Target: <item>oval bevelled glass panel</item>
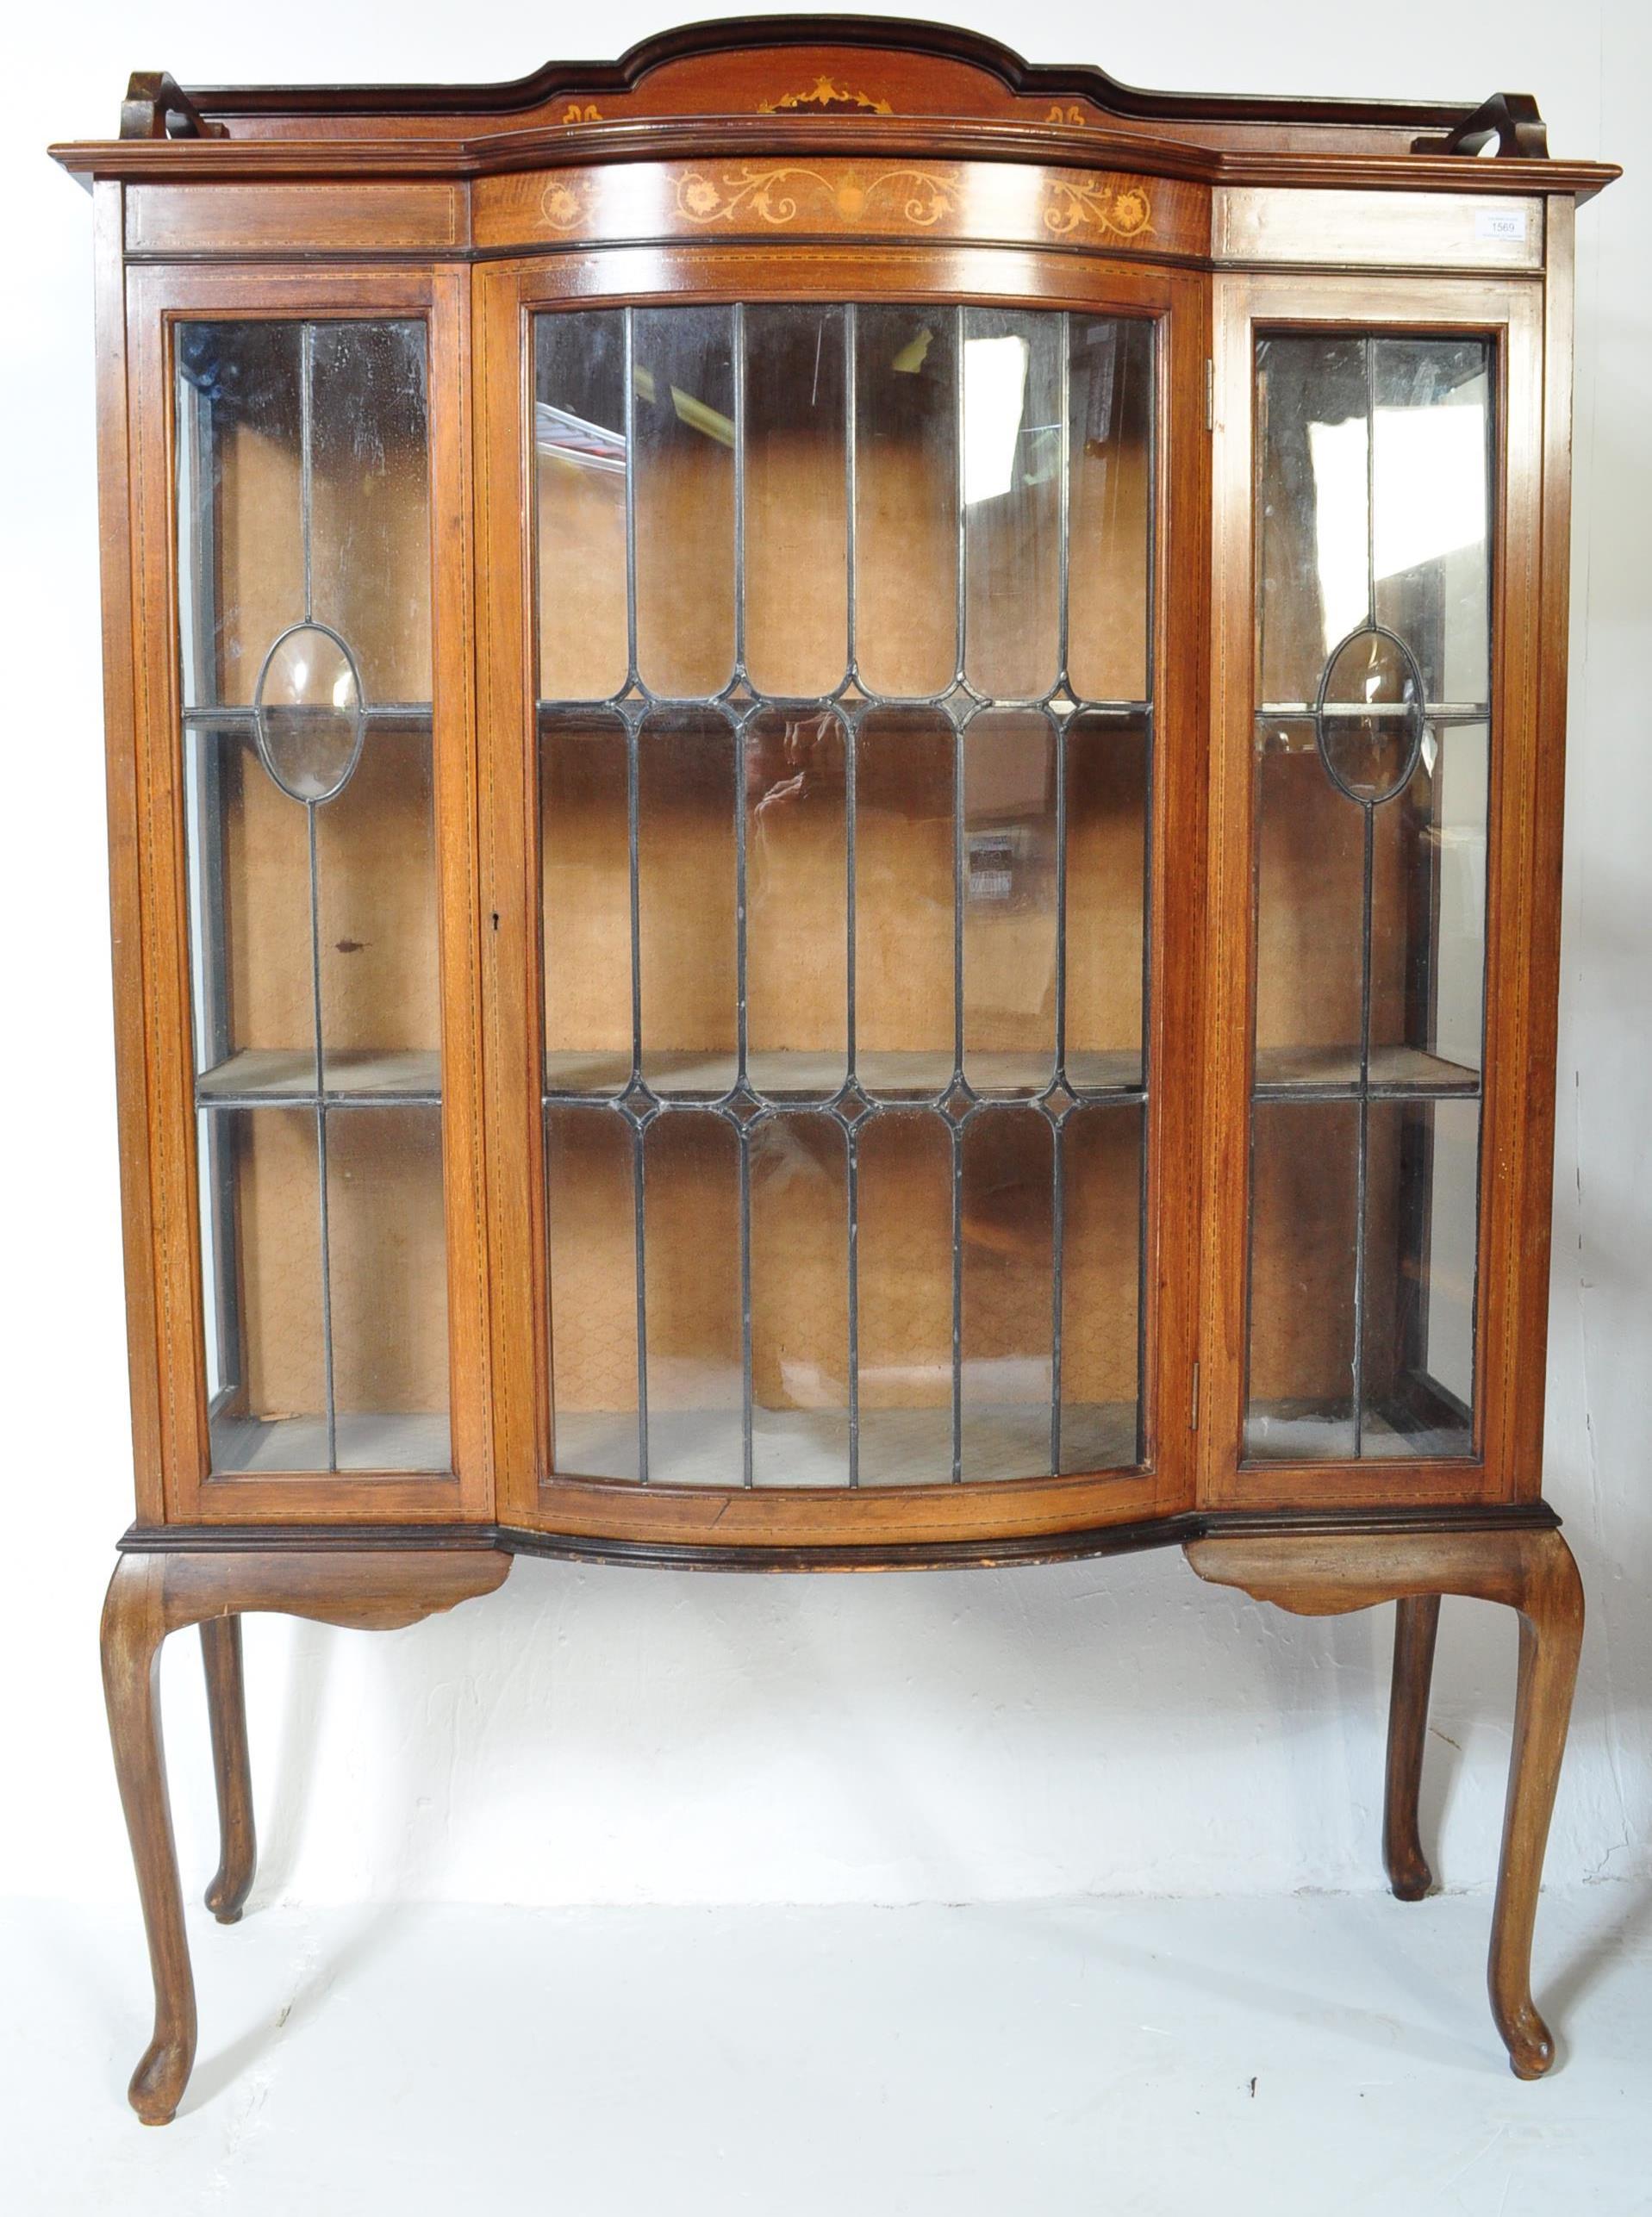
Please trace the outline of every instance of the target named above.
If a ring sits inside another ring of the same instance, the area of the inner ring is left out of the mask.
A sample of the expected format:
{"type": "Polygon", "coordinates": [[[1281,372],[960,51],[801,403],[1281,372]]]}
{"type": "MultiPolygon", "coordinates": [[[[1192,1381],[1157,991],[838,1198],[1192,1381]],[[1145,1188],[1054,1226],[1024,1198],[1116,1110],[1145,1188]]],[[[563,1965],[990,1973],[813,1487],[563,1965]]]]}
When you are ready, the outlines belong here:
{"type": "Polygon", "coordinates": [[[364,722],[361,683],[353,657],[341,638],[322,626],[302,623],[281,634],[269,651],[259,676],[255,701],[259,752],[272,778],[293,798],[308,804],[332,799],[348,781],[359,756],[364,722]]]}
{"type": "Polygon", "coordinates": [[[1401,639],[1379,626],[1367,626],[1350,634],[1332,653],[1322,679],[1315,713],[1318,746],[1326,771],[1350,797],[1362,803],[1379,804],[1391,799],[1410,782],[1423,733],[1422,685],[1415,661],[1401,639]]]}

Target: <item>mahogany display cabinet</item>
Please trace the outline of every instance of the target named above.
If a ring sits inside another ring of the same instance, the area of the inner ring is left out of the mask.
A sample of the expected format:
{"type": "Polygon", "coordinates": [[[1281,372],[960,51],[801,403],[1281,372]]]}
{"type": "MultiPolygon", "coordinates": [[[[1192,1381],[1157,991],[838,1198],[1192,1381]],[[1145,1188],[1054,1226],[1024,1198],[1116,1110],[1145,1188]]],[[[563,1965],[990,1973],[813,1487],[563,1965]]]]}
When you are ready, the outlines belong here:
{"type": "Polygon", "coordinates": [[[1518,2074],[1541,2074],[1555,2050],[1529,1990],[1531,1929],[1582,1625],[1577,1572],[1540,1490],[1565,707],[1574,215],[1615,171],[1552,159],[1529,98],[1463,106],[1159,96],[920,24],[778,19],[711,25],[502,86],[196,90],[134,77],[115,140],[55,149],[95,202],[103,606],[122,1187],[137,1499],[103,1618],[105,1685],[155,1973],[157,2024],[131,2090],[146,2121],[171,2115],[191,2067],[196,2022],[155,1699],[161,1641],[203,1628],[224,1846],[209,1903],[233,1922],[254,1867],[238,1620],[248,1610],[396,1626],[498,1587],[518,1553],[730,1571],[1026,1563],[1177,1542],[1200,1576],[1307,1615],[1399,1602],[1384,1846],[1398,1895],[1429,1890],[1417,1800],[1439,1597],[1490,1597],[1520,1615],[1517,1722],[1490,1971],[1493,2014],[1518,2074]]]}

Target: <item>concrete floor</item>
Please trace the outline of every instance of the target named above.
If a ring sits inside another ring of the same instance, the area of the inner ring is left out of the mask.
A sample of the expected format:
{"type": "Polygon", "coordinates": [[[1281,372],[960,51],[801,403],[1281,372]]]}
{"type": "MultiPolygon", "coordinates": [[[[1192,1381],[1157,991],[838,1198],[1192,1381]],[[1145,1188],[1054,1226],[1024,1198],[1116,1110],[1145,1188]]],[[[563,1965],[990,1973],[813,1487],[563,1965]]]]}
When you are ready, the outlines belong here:
{"type": "Polygon", "coordinates": [[[1652,2212],[1652,1890],[1620,1883],[1544,1898],[1539,1930],[1539,1996],[1561,2034],[1562,2058],[1547,2083],[1523,2087],[1508,2074],[1482,1996],[1487,1898],[1449,1895],[1410,1909],[1378,1896],[863,1909],[538,1911],[424,1907],[257,1912],[231,1933],[195,1920],[203,2037],[196,2075],[175,2124],[147,2132],[127,2111],[122,2091],[148,2022],[137,1915],[28,1903],[0,1911],[7,2004],[0,2033],[0,2205],[13,2217],[1068,2217],[1068,2213],[1270,2213],[1269,2217],[1652,2212]]]}

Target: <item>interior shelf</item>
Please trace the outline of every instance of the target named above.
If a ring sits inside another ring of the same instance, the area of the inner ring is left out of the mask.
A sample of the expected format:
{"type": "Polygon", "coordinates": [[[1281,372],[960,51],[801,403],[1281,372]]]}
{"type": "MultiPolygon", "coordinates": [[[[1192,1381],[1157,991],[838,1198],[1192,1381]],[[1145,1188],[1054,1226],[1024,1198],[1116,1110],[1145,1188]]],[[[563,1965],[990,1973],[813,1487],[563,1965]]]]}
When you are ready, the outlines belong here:
{"type": "MultiPolygon", "coordinates": [[[[325,1056],[325,1097],[328,1101],[435,1105],[440,1101],[440,1060],[438,1049],[331,1049],[325,1056]]],[[[309,1049],[247,1049],[237,1053],[196,1077],[196,1101],[229,1105],[290,1105],[317,1102],[315,1054],[309,1049]]]]}
{"type": "Polygon", "coordinates": [[[327,1418],[321,1415],[297,1415],[271,1418],[215,1414],[212,1429],[215,1456],[219,1467],[243,1475],[262,1473],[323,1472],[332,1467],[341,1470],[444,1473],[452,1467],[449,1419],[446,1411],[338,1411],[335,1421],[335,1453],[329,1465],[327,1418]]]}
{"type": "MultiPolygon", "coordinates": [[[[1257,1048],[1254,1089],[1258,1095],[1286,1095],[1300,1093],[1356,1094],[1360,1090],[1361,1057],[1357,1043],[1325,1047],[1257,1048]]],[[[1410,1046],[1372,1044],[1368,1060],[1368,1089],[1415,1095],[1474,1095],[1481,1084],[1479,1071],[1410,1046]]]]}
{"type": "MultiPolygon", "coordinates": [[[[864,1408],[858,1414],[860,1488],[945,1481],[952,1456],[952,1411],[944,1405],[864,1408]]],[[[756,1409],[752,1415],[754,1460],[767,1475],[756,1482],[792,1487],[842,1487],[846,1469],[847,1411],[756,1409]]],[[[1017,1478],[1050,1467],[1050,1411],[1047,1404],[966,1405],[963,1412],[962,1477],[973,1482],[1017,1478]]],[[[650,1483],[725,1487],[739,1454],[738,1413],[675,1411],[650,1417],[650,1483]]],[[[635,1464],[638,1422],[636,1412],[558,1410],[556,1429],[558,1475],[606,1475],[635,1464]]],[[[1127,1469],[1138,1460],[1137,1409],[1130,1403],[1063,1404],[1063,1468],[1127,1469]]]]}
{"type": "MultiPolygon", "coordinates": [[[[821,1100],[832,1099],[845,1083],[846,1061],[842,1049],[832,1053],[795,1050],[749,1053],[746,1080],[752,1091],[768,1100],[821,1100]]],[[[860,1090],[873,1099],[934,1101],[949,1090],[954,1073],[951,1052],[874,1051],[857,1055],[856,1077],[860,1090]]],[[[654,1093],[708,1101],[720,1099],[734,1090],[739,1072],[735,1054],[664,1052],[644,1056],[643,1079],[654,1093]]],[[[545,1087],[547,1097],[557,1099],[620,1094],[630,1082],[632,1065],[628,1052],[557,1052],[545,1056],[545,1087]]],[[[973,1092],[988,1097],[1032,1099],[1047,1091],[1055,1074],[1049,1056],[999,1053],[965,1055],[964,1074],[973,1092]]],[[[1142,1058],[1134,1049],[1069,1053],[1064,1065],[1067,1085],[1076,1094],[1137,1097],[1143,1087],[1142,1058]]]]}

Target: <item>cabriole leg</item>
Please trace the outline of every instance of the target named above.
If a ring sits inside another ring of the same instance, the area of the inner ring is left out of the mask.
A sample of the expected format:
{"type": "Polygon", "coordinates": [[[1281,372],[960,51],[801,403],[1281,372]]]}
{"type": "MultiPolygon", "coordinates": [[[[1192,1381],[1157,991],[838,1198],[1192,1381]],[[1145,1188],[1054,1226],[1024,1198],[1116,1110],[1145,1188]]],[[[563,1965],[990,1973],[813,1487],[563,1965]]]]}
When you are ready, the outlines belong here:
{"type": "Polygon", "coordinates": [[[238,1916],[252,1875],[255,1850],[248,1778],[239,1616],[248,1610],[276,1611],[355,1628],[396,1629],[498,1587],[509,1572],[509,1554],[485,1548],[372,1548],[358,1541],[335,1552],[127,1554],[118,1563],[104,1606],[102,1638],[104,1682],[117,1776],[134,1858],[155,1989],[155,2031],[131,2081],[128,2097],[143,2122],[163,2125],[173,2116],[192,2068],[196,2039],[196,2006],[169,1803],[158,1694],[159,1648],[167,1634],[190,1624],[202,1625],[222,1840],[221,1868],[208,1894],[209,1904],[225,1922],[238,1916]]]}
{"type": "Polygon", "coordinates": [[[205,1894],[206,1904],[221,1924],[238,1922],[255,1876],[257,1850],[245,1703],[241,1628],[239,1616],[205,1619],[200,1626],[221,1835],[221,1864],[205,1894]]]}
{"type": "Polygon", "coordinates": [[[1568,1728],[1585,1615],[1581,1586],[1570,1550],[1556,1529],[1507,1528],[1453,1533],[1215,1535],[1188,1543],[1184,1552],[1199,1575],[1302,1615],[1328,1615],[1358,1610],[1392,1599],[1412,1606],[1397,1629],[1393,1707],[1390,1729],[1387,1845],[1396,1892],[1403,1878],[1426,1886],[1428,1873],[1416,1835],[1416,1797],[1438,1597],[1446,1592],[1494,1601],[1515,1609],[1520,1618],[1519,1663],[1512,1752],[1490,1950],[1488,1980],[1493,2013],[1517,2077],[1535,2079],[1551,2067],[1555,2046],[1530,1995],[1530,1955],[1542,1866],[1568,1728]]]}
{"type": "Polygon", "coordinates": [[[1429,1700],[1440,1609],[1440,1596],[1431,1594],[1400,1599],[1397,1605],[1387,1747],[1383,1834],[1384,1860],[1392,1890],[1402,1901],[1419,1901],[1431,1890],[1434,1880],[1421,1843],[1418,1812],[1420,1786],[1427,1728],[1429,1700]]]}
{"type": "Polygon", "coordinates": [[[1550,1542],[1521,1608],[1516,1708],[1500,1862],[1488,1967],[1488,1983],[1493,2011],[1516,2076],[1527,2080],[1544,2075],[1554,2060],[1554,2039],[1531,2000],[1530,1956],[1543,1865],[1565,1744],[1581,1644],[1585,1607],[1580,1582],[1570,1550],[1557,1533],[1544,1535],[1550,1542]]]}
{"type": "Polygon", "coordinates": [[[165,1564],[158,1559],[127,1556],[118,1563],[106,1597],[102,1629],[103,1670],[115,1768],[133,1853],[151,1961],[155,2001],[153,2035],[131,2079],[128,2097],[143,2123],[162,2125],[173,2116],[193,2064],[196,2038],[196,2006],[171,1815],[159,1699],[159,1656],[167,1629],[164,1597],[165,1564]]]}

